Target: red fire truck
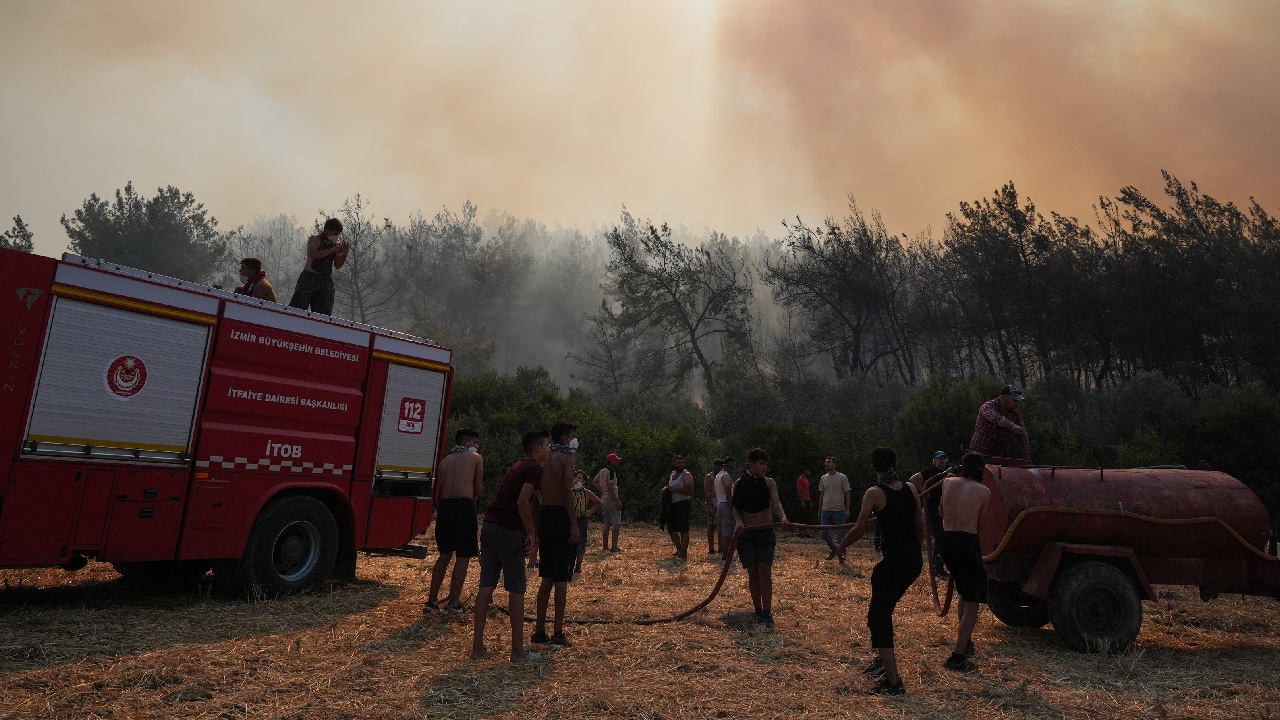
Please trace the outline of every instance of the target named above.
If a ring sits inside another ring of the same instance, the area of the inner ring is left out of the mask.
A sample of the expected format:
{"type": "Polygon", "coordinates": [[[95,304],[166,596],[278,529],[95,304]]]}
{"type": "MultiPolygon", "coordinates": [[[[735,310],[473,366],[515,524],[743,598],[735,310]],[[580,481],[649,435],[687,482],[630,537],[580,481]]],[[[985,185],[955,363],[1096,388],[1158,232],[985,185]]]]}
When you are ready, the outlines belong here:
{"type": "Polygon", "coordinates": [[[441,454],[452,381],[451,351],[417,338],[70,254],[60,260],[0,248],[0,350],[5,360],[0,392],[0,567],[60,566],[79,570],[91,558],[112,563],[122,574],[142,579],[177,581],[199,578],[212,568],[219,584],[237,591],[273,595],[307,589],[335,576],[353,576],[357,550],[402,548],[430,525],[434,470],[441,454]]]}

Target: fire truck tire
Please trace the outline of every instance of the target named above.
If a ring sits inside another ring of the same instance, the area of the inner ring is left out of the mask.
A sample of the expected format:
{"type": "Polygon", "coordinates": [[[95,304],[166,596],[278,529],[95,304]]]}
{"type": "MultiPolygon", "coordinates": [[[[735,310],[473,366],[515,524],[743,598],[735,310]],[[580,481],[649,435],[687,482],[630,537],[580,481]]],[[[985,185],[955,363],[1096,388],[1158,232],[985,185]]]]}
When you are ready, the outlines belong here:
{"type": "Polygon", "coordinates": [[[241,591],[247,594],[271,597],[305,591],[321,584],[329,577],[337,557],[339,542],[338,528],[333,515],[323,503],[309,496],[293,495],[272,500],[260,513],[253,527],[243,558],[231,565],[235,583],[241,591]]]}
{"type": "Polygon", "coordinates": [[[1117,653],[1126,649],[1138,634],[1142,620],[1142,607],[1138,591],[1126,573],[1116,566],[1096,561],[1086,561],[1064,568],[1055,579],[1051,596],[1050,611],[1054,629],[1067,645],[1078,652],[1117,653]]]}
{"type": "Polygon", "coordinates": [[[1021,592],[1020,583],[1012,582],[1001,582],[992,580],[988,582],[988,605],[993,615],[1003,623],[1011,627],[1040,628],[1051,621],[1049,603],[1021,592]]]}
{"type": "Polygon", "coordinates": [[[113,562],[112,567],[128,581],[153,587],[172,588],[189,588],[196,585],[204,578],[210,567],[210,563],[206,561],[135,561],[131,562],[113,562]]]}

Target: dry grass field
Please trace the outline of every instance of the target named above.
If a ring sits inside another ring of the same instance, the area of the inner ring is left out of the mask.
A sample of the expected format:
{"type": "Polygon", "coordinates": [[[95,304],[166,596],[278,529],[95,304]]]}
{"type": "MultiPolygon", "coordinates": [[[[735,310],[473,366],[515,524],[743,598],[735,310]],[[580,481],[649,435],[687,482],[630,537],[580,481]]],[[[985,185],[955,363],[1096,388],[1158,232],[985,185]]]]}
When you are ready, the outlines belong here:
{"type": "MultiPolygon", "coordinates": [[[[1145,603],[1144,626],[1133,649],[1120,656],[1086,656],[1069,651],[1051,631],[1004,628],[985,609],[976,634],[978,673],[960,676],[942,669],[954,632],[954,617],[934,617],[923,578],[906,596],[897,614],[899,660],[909,694],[901,698],[866,697],[859,670],[871,656],[864,621],[873,555],[863,540],[846,567],[824,561],[825,549],[816,539],[783,538],[775,567],[777,628],[771,632],[725,624],[750,604],[739,567],[711,606],[682,623],[648,626],[626,623],[571,626],[572,648],[551,652],[543,664],[512,666],[504,655],[468,664],[471,616],[422,616],[428,561],[362,556],[357,583],[280,601],[242,602],[208,597],[208,591],[166,594],[130,587],[106,565],[95,563],[75,574],[54,570],[0,571],[0,718],[606,718],[673,719],[680,718],[1261,718],[1280,717],[1280,610],[1274,600],[1233,597],[1202,603],[1191,588],[1161,588],[1159,603],[1145,603]]],[[[693,605],[708,593],[722,565],[695,536],[688,563],[668,559],[670,545],[656,527],[628,526],[620,554],[588,552],[584,573],[570,588],[569,616],[578,619],[619,620],[670,615],[693,605]]],[[[486,643],[492,651],[508,644],[506,618],[491,618],[486,643]]]]}

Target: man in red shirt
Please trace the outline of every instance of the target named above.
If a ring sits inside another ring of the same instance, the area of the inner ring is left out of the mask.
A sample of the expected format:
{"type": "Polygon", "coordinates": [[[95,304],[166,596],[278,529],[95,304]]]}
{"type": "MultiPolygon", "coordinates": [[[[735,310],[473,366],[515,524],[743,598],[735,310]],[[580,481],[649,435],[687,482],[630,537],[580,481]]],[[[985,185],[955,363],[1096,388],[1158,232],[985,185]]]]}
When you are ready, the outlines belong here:
{"type": "MultiPolygon", "coordinates": [[[[810,470],[806,468],[795,481],[800,505],[799,521],[805,524],[812,524],[811,511],[811,501],[809,489],[810,485],[810,470]]],[[[797,536],[804,537],[811,537],[807,531],[800,531],[797,536]]]]}
{"type": "Polygon", "coordinates": [[[1031,460],[1030,443],[1022,413],[1018,408],[1024,397],[1020,389],[1012,385],[1005,385],[997,398],[986,402],[981,406],[976,421],[974,432],[970,442],[970,449],[987,457],[1019,457],[1027,460],[1031,460]],[[1012,441],[1015,437],[1020,439],[1018,455],[1014,456],[1010,454],[1012,441]]]}

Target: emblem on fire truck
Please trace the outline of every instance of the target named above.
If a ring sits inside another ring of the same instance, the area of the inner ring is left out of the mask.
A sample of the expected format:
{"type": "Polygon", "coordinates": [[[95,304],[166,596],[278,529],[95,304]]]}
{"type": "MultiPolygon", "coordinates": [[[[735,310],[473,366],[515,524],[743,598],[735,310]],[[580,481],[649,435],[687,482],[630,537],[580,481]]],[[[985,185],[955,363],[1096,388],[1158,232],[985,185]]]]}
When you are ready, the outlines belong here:
{"type": "Polygon", "coordinates": [[[104,377],[105,384],[109,392],[120,399],[128,399],[140,392],[146,384],[147,372],[145,364],[140,358],[130,355],[125,355],[117,358],[108,365],[104,377]]]}
{"type": "Polygon", "coordinates": [[[397,428],[400,433],[421,434],[423,430],[423,418],[425,403],[422,399],[402,398],[400,406],[400,414],[397,428]]]}

